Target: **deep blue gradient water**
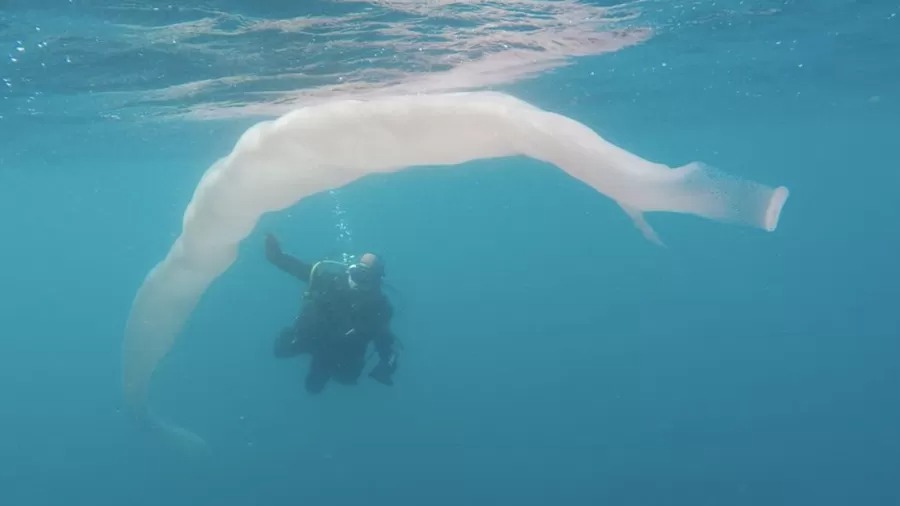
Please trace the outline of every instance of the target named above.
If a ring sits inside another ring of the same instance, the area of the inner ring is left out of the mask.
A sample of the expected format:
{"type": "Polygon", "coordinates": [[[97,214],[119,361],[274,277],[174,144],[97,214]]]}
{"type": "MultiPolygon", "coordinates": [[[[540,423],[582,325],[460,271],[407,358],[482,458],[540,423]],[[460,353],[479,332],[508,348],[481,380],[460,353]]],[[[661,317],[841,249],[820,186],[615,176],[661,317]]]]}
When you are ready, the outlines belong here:
{"type": "MultiPolygon", "coordinates": [[[[647,243],[615,204],[549,165],[518,158],[370,177],[263,218],[230,270],[212,285],[154,382],[154,408],[206,436],[215,451],[210,462],[172,453],[133,427],[122,413],[120,370],[122,332],[135,291],[180,231],[181,216],[200,176],[256,119],[148,120],[178,103],[141,100],[148,90],[241,72],[216,61],[200,73],[189,51],[146,63],[72,35],[83,61],[73,71],[55,59],[45,72],[37,61],[0,62],[0,140],[0,505],[403,505],[500,504],[533,505],[900,505],[900,315],[900,213],[897,153],[900,124],[900,7],[889,1],[646,2],[633,22],[655,27],[650,40],[612,53],[588,56],[539,76],[495,87],[583,122],[626,150],[675,166],[699,159],[743,177],[792,189],[778,229],[771,233],[676,215],[649,215],[668,248],[647,243]],[[393,389],[364,380],[355,388],[332,386],[321,397],[308,397],[301,387],[307,361],[275,361],[270,354],[272,338],[293,317],[301,288],[265,262],[262,246],[264,231],[277,232],[287,251],[311,260],[349,247],[384,252],[397,315],[395,330],[406,345],[393,389]],[[352,230],[352,244],[338,236],[341,219],[352,230]]],[[[154,24],[181,22],[132,5],[116,10],[97,2],[0,2],[0,41],[15,59],[24,31],[90,31],[107,21],[154,24]]],[[[216,10],[269,18],[354,12],[366,4],[243,2],[217,2],[216,10]]]]}

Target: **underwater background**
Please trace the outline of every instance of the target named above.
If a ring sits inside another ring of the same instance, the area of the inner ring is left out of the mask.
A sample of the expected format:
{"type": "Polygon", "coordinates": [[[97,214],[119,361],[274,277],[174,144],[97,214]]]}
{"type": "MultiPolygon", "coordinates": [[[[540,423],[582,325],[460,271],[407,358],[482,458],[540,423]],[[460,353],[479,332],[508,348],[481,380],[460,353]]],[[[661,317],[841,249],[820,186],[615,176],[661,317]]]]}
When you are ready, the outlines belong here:
{"type": "Polygon", "coordinates": [[[275,1],[135,2],[0,0],[0,227],[0,505],[472,504],[665,505],[900,505],[900,268],[900,173],[897,160],[900,113],[900,6],[884,0],[556,2],[275,1]],[[254,122],[348,91],[339,84],[352,80],[368,94],[387,81],[410,93],[451,87],[500,90],[582,122],[625,150],[675,167],[698,159],[741,177],[791,189],[777,231],[769,232],[673,214],[647,216],[667,247],[647,242],[616,204],[552,166],[520,157],[372,176],[263,217],[230,269],[212,284],[153,381],[153,408],[203,435],[212,447],[211,459],[180,456],[135,428],[122,411],[121,368],[123,330],[135,292],[180,232],[182,215],[201,176],[254,122]],[[332,385],[315,398],[302,390],[307,358],[281,362],[271,356],[272,339],[294,317],[302,287],[264,261],[264,232],[275,232],[287,252],[309,260],[372,249],[384,254],[403,352],[392,389],[364,379],[355,387],[332,385]],[[534,49],[526,59],[503,58],[510,43],[534,49]],[[439,73],[472,64],[461,80],[439,73]]]}

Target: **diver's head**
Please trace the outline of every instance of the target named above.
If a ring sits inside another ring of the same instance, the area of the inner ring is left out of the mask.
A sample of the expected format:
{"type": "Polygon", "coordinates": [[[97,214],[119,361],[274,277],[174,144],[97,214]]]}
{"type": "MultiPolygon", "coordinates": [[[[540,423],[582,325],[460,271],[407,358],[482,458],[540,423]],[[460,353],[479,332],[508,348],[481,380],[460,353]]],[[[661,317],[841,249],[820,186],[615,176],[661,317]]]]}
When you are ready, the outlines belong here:
{"type": "Polygon", "coordinates": [[[368,290],[380,287],[382,278],[384,277],[384,262],[376,255],[372,253],[365,253],[359,257],[357,261],[349,266],[348,271],[348,281],[351,288],[356,289],[368,290]]]}

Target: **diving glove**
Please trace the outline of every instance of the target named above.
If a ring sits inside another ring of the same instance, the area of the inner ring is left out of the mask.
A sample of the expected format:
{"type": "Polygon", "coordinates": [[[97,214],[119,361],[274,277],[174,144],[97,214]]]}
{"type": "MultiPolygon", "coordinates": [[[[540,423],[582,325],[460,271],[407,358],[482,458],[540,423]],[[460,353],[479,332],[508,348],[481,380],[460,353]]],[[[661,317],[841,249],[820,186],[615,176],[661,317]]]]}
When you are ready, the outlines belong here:
{"type": "Polygon", "coordinates": [[[370,377],[383,384],[389,386],[393,385],[392,375],[396,369],[397,365],[395,356],[391,356],[390,359],[380,361],[372,370],[369,374],[370,377]]]}

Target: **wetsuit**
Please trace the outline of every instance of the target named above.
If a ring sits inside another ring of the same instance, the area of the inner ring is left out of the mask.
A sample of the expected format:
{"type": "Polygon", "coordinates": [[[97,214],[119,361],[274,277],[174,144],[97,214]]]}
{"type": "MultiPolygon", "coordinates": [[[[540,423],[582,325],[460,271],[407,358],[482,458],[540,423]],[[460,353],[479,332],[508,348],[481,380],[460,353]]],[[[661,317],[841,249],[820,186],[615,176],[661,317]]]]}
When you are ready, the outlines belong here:
{"type": "MultiPolygon", "coordinates": [[[[280,252],[267,254],[269,261],[309,285],[294,326],[283,330],[274,345],[275,357],[284,358],[310,353],[312,359],[305,383],[307,391],[314,394],[322,391],[330,378],[342,384],[355,384],[366,365],[366,355],[369,342],[373,343],[381,361],[380,366],[389,363],[394,367],[393,347],[394,339],[390,326],[393,309],[387,297],[378,289],[352,289],[348,284],[346,271],[314,266],[280,252]]],[[[380,381],[391,385],[389,377],[380,381]]]]}

